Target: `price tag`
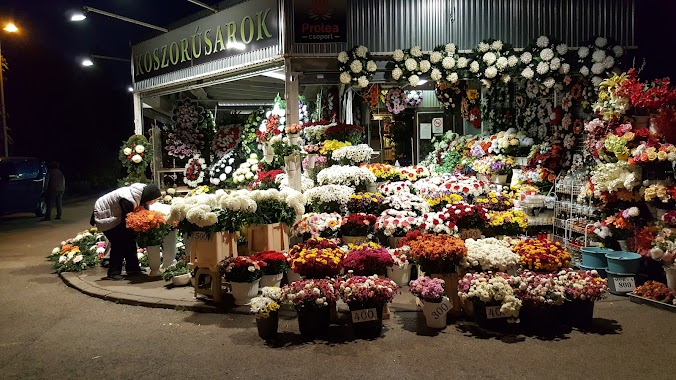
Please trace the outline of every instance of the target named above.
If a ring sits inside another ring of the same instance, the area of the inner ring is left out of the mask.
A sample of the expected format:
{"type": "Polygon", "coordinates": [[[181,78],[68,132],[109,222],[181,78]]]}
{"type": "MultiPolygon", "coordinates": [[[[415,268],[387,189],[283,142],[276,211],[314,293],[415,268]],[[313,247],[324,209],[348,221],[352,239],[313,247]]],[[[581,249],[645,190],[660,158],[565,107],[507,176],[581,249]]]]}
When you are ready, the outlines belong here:
{"type": "Polygon", "coordinates": [[[208,241],[209,239],[209,235],[207,232],[201,231],[197,231],[192,233],[191,237],[195,239],[196,240],[208,241]]]}
{"type": "Polygon", "coordinates": [[[501,311],[501,306],[486,306],[485,310],[487,319],[493,319],[506,318],[507,316],[503,313],[501,311]]]}
{"type": "Polygon", "coordinates": [[[368,309],[355,310],[351,312],[352,316],[352,323],[360,323],[369,321],[373,321],[377,320],[377,312],[376,308],[372,308],[368,309]]]}
{"type": "Polygon", "coordinates": [[[614,282],[615,290],[619,292],[630,292],[634,290],[635,290],[635,281],[634,277],[622,277],[618,278],[613,278],[614,282]]]}
{"type": "Polygon", "coordinates": [[[440,318],[444,318],[447,313],[451,310],[453,306],[452,302],[448,297],[444,297],[440,303],[438,304],[432,304],[436,306],[433,310],[432,310],[430,315],[436,320],[440,318]]]}

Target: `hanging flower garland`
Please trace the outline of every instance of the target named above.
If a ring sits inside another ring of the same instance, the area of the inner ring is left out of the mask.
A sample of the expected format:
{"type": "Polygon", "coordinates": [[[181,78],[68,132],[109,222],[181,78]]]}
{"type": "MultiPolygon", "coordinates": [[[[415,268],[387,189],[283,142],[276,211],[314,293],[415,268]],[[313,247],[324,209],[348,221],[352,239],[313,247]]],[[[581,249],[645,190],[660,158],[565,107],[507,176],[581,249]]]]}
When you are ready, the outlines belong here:
{"type": "Polygon", "coordinates": [[[623,47],[614,43],[603,37],[596,37],[588,44],[579,48],[577,52],[577,71],[584,77],[588,79],[593,83],[594,87],[598,87],[603,80],[618,69],[620,62],[620,58],[624,55],[624,51],[623,47]]]}
{"type": "Polygon", "coordinates": [[[469,68],[470,76],[474,76],[481,80],[482,85],[490,88],[495,81],[499,81],[499,83],[506,84],[510,82],[512,78],[513,70],[519,62],[519,60],[511,45],[495,39],[482,40],[472,51],[472,60],[469,64],[469,68]]]}
{"type": "Polygon", "coordinates": [[[438,101],[442,104],[445,109],[452,109],[458,106],[461,101],[462,97],[463,91],[460,84],[455,84],[451,83],[441,82],[436,85],[435,90],[435,95],[438,101]]]}
{"type": "Polygon", "coordinates": [[[523,66],[520,76],[528,80],[532,79],[542,84],[545,88],[550,89],[560,80],[562,75],[566,75],[570,72],[571,66],[566,61],[566,56],[568,52],[568,46],[550,37],[543,35],[532,41],[520,55],[520,60],[523,66]]]}
{"type": "Polygon", "coordinates": [[[432,67],[429,54],[424,54],[419,46],[414,46],[413,48],[402,50],[398,49],[393,52],[393,62],[390,63],[389,68],[391,68],[391,78],[396,81],[402,80],[406,80],[410,86],[415,87],[419,84],[420,80],[424,77],[429,77],[432,67]]]}
{"type": "Polygon", "coordinates": [[[241,133],[241,144],[244,154],[248,155],[257,151],[257,132],[262,123],[265,118],[265,111],[263,108],[259,108],[251,113],[247,118],[243,126],[241,133]]]}
{"type": "Polygon", "coordinates": [[[340,63],[340,81],[344,84],[355,84],[362,88],[368,86],[370,80],[377,69],[377,65],[370,57],[368,50],[365,46],[360,45],[347,52],[342,50],[338,55],[338,60],[340,63]]]}
{"type": "Polygon", "coordinates": [[[166,127],[167,136],[166,138],[165,149],[168,155],[182,159],[200,152],[206,145],[206,134],[208,127],[204,122],[204,108],[197,103],[188,98],[178,101],[174,109],[172,119],[175,125],[166,127]]]}
{"type": "Polygon", "coordinates": [[[465,76],[465,72],[469,63],[468,59],[458,54],[455,44],[449,42],[449,44],[437,46],[430,54],[430,61],[434,66],[430,74],[430,78],[438,83],[447,82],[453,84],[458,83],[459,79],[465,76]]]}
{"type": "Polygon", "coordinates": [[[239,143],[241,136],[241,130],[242,126],[239,124],[231,124],[219,128],[212,142],[212,150],[216,157],[219,158],[236,148],[239,143]]]}
{"type": "Polygon", "coordinates": [[[205,175],[205,171],[207,168],[206,161],[197,154],[192,157],[188,162],[185,167],[183,174],[184,174],[184,181],[189,187],[194,188],[200,185],[204,180],[205,175]]]}
{"type": "Polygon", "coordinates": [[[418,106],[422,103],[423,99],[423,93],[422,91],[414,90],[408,90],[406,91],[405,92],[405,104],[412,107],[416,107],[418,106]]]}
{"type": "Polygon", "coordinates": [[[384,102],[389,113],[398,114],[403,111],[406,107],[406,95],[404,91],[399,88],[391,88],[387,93],[386,97],[384,102]]]}

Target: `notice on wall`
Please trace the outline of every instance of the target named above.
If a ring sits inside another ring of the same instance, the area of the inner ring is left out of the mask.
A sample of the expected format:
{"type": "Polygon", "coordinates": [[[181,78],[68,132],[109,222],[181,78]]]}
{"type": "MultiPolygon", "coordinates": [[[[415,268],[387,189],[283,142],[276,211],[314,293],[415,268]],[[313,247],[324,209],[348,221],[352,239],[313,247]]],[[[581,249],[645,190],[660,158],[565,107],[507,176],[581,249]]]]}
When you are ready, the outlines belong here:
{"type": "Polygon", "coordinates": [[[423,140],[430,140],[432,137],[432,124],[430,123],[420,123],[420,139],[423,140]]]}
{"type": "Polygon", "coordinates": [[[435,135],[443,134],[444,130],[443,122],[443,118],[433,118],[432,121],[432,133],[435,135]]]}

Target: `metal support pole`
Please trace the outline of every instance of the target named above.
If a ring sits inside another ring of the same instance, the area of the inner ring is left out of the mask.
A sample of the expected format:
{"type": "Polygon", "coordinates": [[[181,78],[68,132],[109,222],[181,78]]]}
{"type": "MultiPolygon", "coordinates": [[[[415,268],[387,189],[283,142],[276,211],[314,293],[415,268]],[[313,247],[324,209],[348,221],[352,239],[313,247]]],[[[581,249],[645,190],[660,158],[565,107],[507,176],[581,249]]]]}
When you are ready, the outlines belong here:
{"type": "Polygon", "coordinates": [[[286,115],[286,125],[297,123],[299,122],[299,89],[298,76],[296,72],[292,72],[291,63],[290,59],[286,57],[285,64],[285,73],[286,77],[285,82],[286,115]]]}
{"type": "Polygon", "coordinates": [[[186,0],[189,2],[209,10],[215,13],[219,12],[218,11],[218,9],[214,7],[208,5],[200,1],[194,0],[186,0]]]}
{"type": "Polygon", "coordinates": [[[91,12],[99,14],[113,18],[123,21],[138,25],[157,30],[167,33],[169,30],[165,28],[157,26],[130,18],[105,11],[90,7],[84,5],[83,9],[87,12],[91,12]]]}
{"type": "Polygon", "coordinates": [[[140,93],[134,93],[133,96],[134,118],[134,130],[135,134],[139,135],[143,135],[143,106],[140,93]]]}
{"type": "MultiPolygon", "coordinates": [[[[4,148],[4,156],[9,158],[9,148],[8,150],[9,140],[7,123],[6,114],[5,104],[4,87],[4,82],[3,69],[4,68],[0,67],[0,111],[2,115],[3,134],[4,148]]],[[[0,66],[2,66],[2,62],[3,56],[2,52],[1,39],[0,42],[0,66]]]]}

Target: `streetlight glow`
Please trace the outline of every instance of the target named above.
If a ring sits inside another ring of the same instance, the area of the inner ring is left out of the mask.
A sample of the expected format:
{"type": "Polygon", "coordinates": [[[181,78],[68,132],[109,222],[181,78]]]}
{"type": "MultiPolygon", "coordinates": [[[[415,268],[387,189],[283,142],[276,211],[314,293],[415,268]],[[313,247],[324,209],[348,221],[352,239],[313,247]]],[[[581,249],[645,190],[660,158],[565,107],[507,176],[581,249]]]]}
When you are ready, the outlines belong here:
{"type": "Polygon", "coordinates": [[[133,92],[134,90],[135,89],[131,86],[129,86],[127,90],[129,91],[127,92],[133,92]]]}
{"type": "Polygon", "coordinates": [[[77,22],[82,21],[86,19],[86,15],[85,14],[81,12],[77,12],[77,13],[72,14],[70,18],[70,21],[77,22]]]}
{"type": "Polygon", "coordinates": [[[92,60],[88,58],[86,58],[81,61],[82,66],[87,67],[93,66],[94,64],[92,60]]]}
{"type": "Polygon", "coordinates": [[[6,26],[2,29],[5,31],[10,33],[14,33],[18,32],[19,29],[18,28],[14,23],[10,22],[6,24],[6,26]]]}

